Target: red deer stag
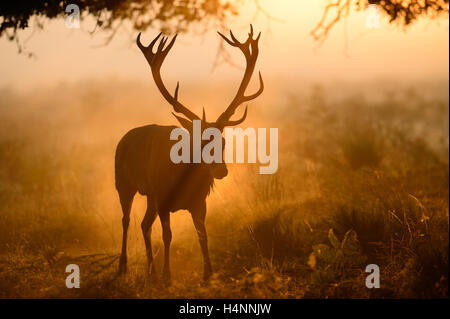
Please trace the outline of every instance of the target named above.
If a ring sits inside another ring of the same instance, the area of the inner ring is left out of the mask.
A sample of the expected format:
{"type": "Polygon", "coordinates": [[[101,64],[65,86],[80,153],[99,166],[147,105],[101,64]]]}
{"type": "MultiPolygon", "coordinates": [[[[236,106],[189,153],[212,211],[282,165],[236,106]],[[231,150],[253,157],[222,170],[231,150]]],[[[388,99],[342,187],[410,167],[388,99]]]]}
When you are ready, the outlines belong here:
{"type": "MultiPolygon", "coordinates": [[[[147,253],[149,275],[155,275],[155,267],[153,261],[151,241],[151,230],[158,213],[162,227],[162,235],[165,248],[164,257],[163,280],[170,285],[169,249],[172,237],[170,225],[170,213],[183,209],[190,211],[198,235],[204,262],[204,280],[208,279],[212,273],[207,244],[207,236],[205,227],[206,199],[213,185],[214,179],[223,179],[228,173],[225,163],[173,163],[169,156],[171,148],[176,141],[170,141],[170,133],[176,126],[148,125],[132,129],[124,135],[118,144],[115,156],[115,181],[123,213],[123,232],[122,249],[119,266],[119,274],[125,273],[127,266],[127,232],[129,224],[132,201],[137,192],[147,197],[147,209],[141,225],[147,253]]],[[[227,126],[240,125],[247,117],[247,107],[241,119],[234,121],[230,120],[236,109],[243,103],[257,98],[264,90],[261,74],[259,74],[260,88],[254,95],[244,95],[253,73],[258,55],[258,43],[261,33],[254,40],[252,25],[248,39],[244,42],[239,42],[230,30],[231,40],[218,33],[228,44],[241,50],[245,56],[246,67],[242,82],[235,97],[227,108],[219,117],[216,122],[208,123],[203,109],[202,130],[211,127],[218,128],[221,132],[227,126]]],[[[137,38],[137,44],[148,62],[155,82],[159,90],[176,113],[183,114],[186,118],[173,114],[182,126],[192,134],[193,120],[201,120],[198,116],[178,101],[178,83],[173,96],[168,92],[161,78],[160,70],[165,58],[175,43],[176,35],[165,48],[168,37],[162,37],[154,54],[153,47],[160,37],[161,33],[146,47],[140,42],[140,33],[137,38]]]]}

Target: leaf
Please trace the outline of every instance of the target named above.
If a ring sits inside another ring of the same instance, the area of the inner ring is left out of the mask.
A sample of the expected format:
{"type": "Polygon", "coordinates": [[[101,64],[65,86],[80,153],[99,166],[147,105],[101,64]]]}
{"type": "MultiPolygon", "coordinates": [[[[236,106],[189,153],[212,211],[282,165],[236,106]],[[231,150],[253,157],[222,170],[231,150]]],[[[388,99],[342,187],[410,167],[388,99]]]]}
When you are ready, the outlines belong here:
{"type": "Polygon", "coordinates": [[[336,258],[335,262],[338,263],[342,262],[344,258],[344,253],[342,249],[337,249],[335,255],[335,260],[336,258]]]}
{"type": "Polygon", "coordinates": [[[335,250],[330,247],[330,246],[323,244],[319,244],[314,246],[313,247],[313,253],[318,260],[323,262],[327,264],[331,264],[333,261],[335,257],[335,250]]]}
{"type": "Polygon", "coordinates": [[[348,231],[347,231],[342,242],[342,251],[343,249],[345,255],[350,255],[359,254],[360,252],[360,244],[357,238],[357,234],[354,230],[350,230],[348,231]]]}
{"type": "Polygon", "coordinates": [[[341,244],[337,237],[335,235],[332,228],[331,230],[330,228],[328,236],[330,242],[335,249],[339,249],[341,246],[341,244]]]}
{"type": "Polygon", "coordinates": [[[317,259],[316,261],[316,256],[312,252],[309,256],[307,264],[311,267],[310,268],[314,269],[316,265],[317,259]]]}

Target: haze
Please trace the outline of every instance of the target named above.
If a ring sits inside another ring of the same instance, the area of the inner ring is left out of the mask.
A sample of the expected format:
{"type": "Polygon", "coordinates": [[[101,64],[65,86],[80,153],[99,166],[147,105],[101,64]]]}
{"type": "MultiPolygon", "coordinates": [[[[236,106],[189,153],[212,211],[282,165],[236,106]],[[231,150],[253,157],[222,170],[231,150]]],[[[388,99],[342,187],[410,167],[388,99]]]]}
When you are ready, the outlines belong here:
{"type": "MultiPolygon", "coordinates": [[[[266,78],[294,81],[302,79],[313,82],[326,82],[332,80],[359,81],[388,78],[396,81],[439,80],[448,80],[449,54],[448,17],[431,21],[424,19],[405,29],[389,24],[386,17],[382,17],[380,28],[371,30],[366,28],[366,12],[353,13],[346,22],[341,22],[332,29],[326,42],[320,48],[309,34],[320,18],[323,11],[324,1],[293,0],[273,1],[260,1],[263,6],[274,17],[282,19],[270,21],[260,13],[255,19],[255,6],[250,2],[242,11],[240,15],[228,24],[240,39],[246,37],[249,22],[253,22],[255,29],[263,32],[260,58],[257,66],[266,78]]],[[[62,82],[69,83],[92,79],[103,80],[113,78],[141,80],[151,82],[148,66],[134,42],[136,34],[125,27],[119,31],[113,41],[108,46],[101,46],[107,34],[98,33],[91,37],[88,31],[93,30],[93,21],[83,21],[80,29],[67,29],[63,19],[45,23],[44,31],[37,31],[30,37],[33,27],[18,34],[22,40],[29,38],[26,42],[26,48],[37,56],[31,59],[22,54],[17,54],[17,45],[2,38],[0,42],[0,50],[2,57],[0,64],[0,87],[8,87],[19,91],[62,82]]],[[[241,71],[224,63],[212,71],[220,38],[216,35],[216,28],[201,36],[190,33],[181,35],[165,64],[164,76],[171,87],[175,80],[180,80],[181,84],[198,83],[218,83],[225,79],[232,79],[237,83],[241,71]]],[[[143,33],[143,40],[146,44],[157,34],[157,30],[148,30],[143,33]]],[[[235,62],[243,66],[243,58],[233,50],[229,50],[235,62]]]]}

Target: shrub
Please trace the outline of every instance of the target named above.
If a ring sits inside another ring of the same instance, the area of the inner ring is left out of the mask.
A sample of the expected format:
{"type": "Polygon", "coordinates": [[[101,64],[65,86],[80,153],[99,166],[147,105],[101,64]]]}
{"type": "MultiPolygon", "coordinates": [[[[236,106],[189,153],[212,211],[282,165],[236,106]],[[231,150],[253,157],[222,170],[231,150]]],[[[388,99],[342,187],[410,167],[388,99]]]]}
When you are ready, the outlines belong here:
{"type": "Polygon", "coordinates": [[[314,245],[307,264],[313,269],[311,280],[313,284],[328,284],[345,280],[357,276],[361,272],[362,266],[367,259],[367,257],[362,254],[356,232],[352,230],[346,232],[342,241],[339,241],[331,228],[328,234],[328,238],[331,245],[323,244],[314,245]]]}
{"type": "Polygon", "coordinates": [[[338,142],[342,151],[345,161],[349,164],[351,168],[356,170],[365,167],[370,167],[375,168],[379,166],[383,157],[383,151],[381,142],[376,130],[368,124],[369,125],[360,124],[356,124],[349,122],[343,132],[343,133],[338,142]]]}

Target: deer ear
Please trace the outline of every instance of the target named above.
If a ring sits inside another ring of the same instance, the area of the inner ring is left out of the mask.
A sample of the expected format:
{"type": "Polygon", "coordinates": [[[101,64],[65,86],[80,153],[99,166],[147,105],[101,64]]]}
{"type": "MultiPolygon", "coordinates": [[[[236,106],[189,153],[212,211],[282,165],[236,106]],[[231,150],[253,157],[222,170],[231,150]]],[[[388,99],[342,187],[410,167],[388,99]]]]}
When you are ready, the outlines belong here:
{"type": "Polygon", "coordinates": [[[189,131],[192,131],[193,124],[192,121],[189,120],[178,116],[176,114],[172,113],[173,115],[178,121],[181,125],[183,127],[189,131]]]}

